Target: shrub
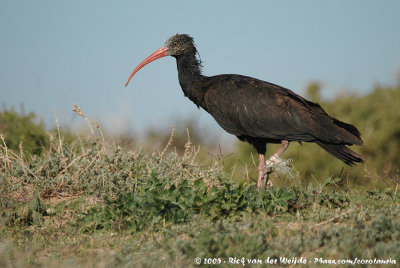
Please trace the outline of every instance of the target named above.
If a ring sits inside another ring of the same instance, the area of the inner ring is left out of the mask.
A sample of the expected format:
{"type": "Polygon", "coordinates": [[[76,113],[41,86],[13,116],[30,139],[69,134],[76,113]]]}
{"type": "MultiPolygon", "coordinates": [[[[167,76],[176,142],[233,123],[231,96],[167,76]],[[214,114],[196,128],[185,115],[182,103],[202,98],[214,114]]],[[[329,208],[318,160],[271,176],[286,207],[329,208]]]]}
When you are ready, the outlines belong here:
{"type": "Polygon", "coordinates": [[[18,113],[13,109],[9,110],[5,109],[0,112],[0,132],[4,137],[5,142],[8,148],[13,150],[16,152],[23,148],[23,151],[28,154],[41,154],[45,148],[49,145],[49,141],[48,136],[45,130],[42,122],[37,122],[35,113],[29,113],[27,116],[23,113],[18,113]]]}

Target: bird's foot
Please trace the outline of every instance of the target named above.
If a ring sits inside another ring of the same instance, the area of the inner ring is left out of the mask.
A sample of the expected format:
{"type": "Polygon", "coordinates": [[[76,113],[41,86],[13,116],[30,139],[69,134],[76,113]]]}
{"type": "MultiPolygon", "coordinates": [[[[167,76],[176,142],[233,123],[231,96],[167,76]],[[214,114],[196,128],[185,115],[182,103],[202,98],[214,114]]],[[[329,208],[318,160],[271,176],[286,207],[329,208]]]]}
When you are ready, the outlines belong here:
{"type": "Polygon", "coordinates": [[[278,157],[274,155],[274,156],[267,160],[264,166],[261,171],[261,183],[259,184],[259,188],[262,189],[267,188],[273,186],[272,182],[270,179],[270,173],[271,175],[274,171],[274,166],[278,157]]]}
{"type": "Polygon", "coordinates": [[[262,189],[266,189],[269,187],[273,186],[272,182],[270,179],[270,174],[274,172],[266,167],[261,171],[261,175],[259,180],[257,184],[257,186],[260,190],[262,189]]]}

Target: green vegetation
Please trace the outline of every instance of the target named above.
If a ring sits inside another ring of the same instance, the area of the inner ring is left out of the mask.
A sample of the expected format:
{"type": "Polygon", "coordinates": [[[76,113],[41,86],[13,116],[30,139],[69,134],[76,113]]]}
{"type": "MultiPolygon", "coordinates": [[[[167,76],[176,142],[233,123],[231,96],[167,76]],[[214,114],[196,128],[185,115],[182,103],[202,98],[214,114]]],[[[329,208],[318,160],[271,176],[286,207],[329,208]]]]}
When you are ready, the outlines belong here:
{"type": "Polygon", "coordinates": [[[259,193],[254,184],[235,183],[228,179],[218,165],[202,168],[196,165],[192,148],[188,146],[184,155],[155,153],[150,155],[143,152],[125,153],[118,147],[107,153],[101,139],[92,138],[82,140],[82,145],[66,144],[54,138],[47,151],[40,157],[24,158],[2,146],[0,155],[3,164],[0,171],[1,195],[0,266],[86,266],[101,265],[152,266],[156,265],[179,266],[194,266],[194,258],[218,258],[229,263],[229,257],[256,259],[302,257],[314,263],[314,258],[333,259],[400,259],[400,243],[399,196],[396,189],[382,193],[345,190],[339,186],[340,179],[326,179],[320,186],[273,188],[259,193]]]}
{"type": "Polygon", "coordinates": [[[26,116],[24,113],[20,114],[13,109],[9,110],[5,109],[0,112],[0,134],[4,134],[4,141],[9,149],[19,152],[21,149],[25,152],[29,154],[40,154],[43,150],[49,144],[48,137],[42,123],[36,123],[35,121],[36,117],[34,113],[30,113],[26,116]]]}
{"type": "MultiPolygon", "coordinates": [[[[90,267],[94,266],[175,267],[197,266],[194,262],[198,256],[203,264],[221,262],[222,267],[231,267],[233,262],[242,267],[241,260],[254,262],[277,259],[278,265],[284,258],[302,260],[307,259],[307,263],[318,265],[329,260],[383,260],[400,261],[399,158],[397,154],[400,140],[398,120],[400,116],[396,106],[400,97],[400,87],[379,89],[364,97],[344,96],[323,104],[327,112],[347,122],[354,123],[363,134],[365,146],[358,149],[367,164],[341,170],[343,165],[314,145],[292,145],[284,158],[292,158],[299,174],[296,179],[282,175],[273,178],[274,186],[264,191],[258,191],[253,183],[255,167],[249,156],[253,150],[242,143],[234,155],[227,157],[221,154],[213,158],[195,145],[199,137],[190,137],[185,133],[175,133],[174,140],[186,138],[186,142],[171,150],[175,144],[171,138],[164,139],[154,153],[111,146],[95,122],[91,137],[65,141],[57,130],[44,134],[40,151],[29,151],[24,139],[21,147],[19,139],[9,134],[9,123],[4,124],[4,114],[25,119],[29,128],[44,127],[33,123],[34,116],[19,115],[12,111],[3,111],[0,123],[5,140],[0,142],[0,267],[90,267]]],[[[318,85],[309,92],[314,98],[318,98],[318,85]]],[[[25,137],[30,130],[22,125],[21,137],[25,137]]],[[[31,138],[36,145],[41,139],[39,135],[31,138]]],[[[79,108],[75,110],[92,125],[79,108]]]]}

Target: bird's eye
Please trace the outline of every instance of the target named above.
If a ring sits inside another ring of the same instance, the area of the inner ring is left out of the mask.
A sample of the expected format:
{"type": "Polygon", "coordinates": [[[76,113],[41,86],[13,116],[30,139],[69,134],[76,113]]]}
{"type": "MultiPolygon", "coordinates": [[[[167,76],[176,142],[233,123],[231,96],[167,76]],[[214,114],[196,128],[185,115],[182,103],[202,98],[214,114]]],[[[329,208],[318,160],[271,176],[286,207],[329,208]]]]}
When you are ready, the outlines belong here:
{"type": "Polygon", "coordinates": [[[174,41],[173,44],[175,47],[179,44],[178,43],[177,41],[174,41]]]}

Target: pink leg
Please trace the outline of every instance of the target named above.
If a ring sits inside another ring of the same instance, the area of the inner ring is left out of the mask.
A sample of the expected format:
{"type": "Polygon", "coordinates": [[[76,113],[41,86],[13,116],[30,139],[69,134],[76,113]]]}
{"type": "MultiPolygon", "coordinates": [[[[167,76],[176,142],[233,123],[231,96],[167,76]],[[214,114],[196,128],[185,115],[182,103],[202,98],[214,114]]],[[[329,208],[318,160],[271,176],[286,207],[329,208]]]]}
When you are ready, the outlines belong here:
{"type": "Polygon", "coordinates": [[[280,157],[281,154],[288,148],[289,142],[286,140],[282,140],[281,142],[281,146],[278,150],[274,155],[275,156],[280,157]]]}

